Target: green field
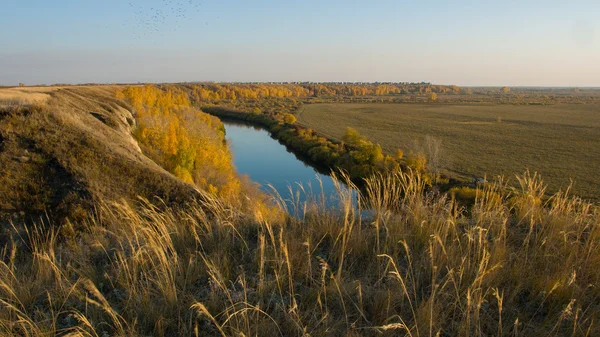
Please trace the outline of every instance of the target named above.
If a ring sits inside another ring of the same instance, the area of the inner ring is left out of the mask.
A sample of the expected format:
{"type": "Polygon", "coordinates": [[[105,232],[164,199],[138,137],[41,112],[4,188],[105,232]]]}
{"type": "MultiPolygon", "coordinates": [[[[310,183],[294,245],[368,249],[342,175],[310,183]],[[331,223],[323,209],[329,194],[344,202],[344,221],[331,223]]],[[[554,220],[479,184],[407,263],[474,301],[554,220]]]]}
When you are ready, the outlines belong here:
{"type": "Polygon", "coordinates": [[[528,169],[540,173],[548,185],[550,193],[567,187],[572,179],[574,183],[574,193],[586,198],[600,200],[600,104],[516,105],[491,105],[469,104],[461,105],[431,104],[311,104],[303,106],[297,113],[298,123],[333,139],[341,139],[346,127],[351,126],[373,141],[380,144],[387,153],[394,153],[399,147],[405,151],[422,151],[427,147],[425,139],[428,135],[442,142],[438,166],[454,175],[465,177],[493,177],[500,175],[509,178],[528,169]]]}

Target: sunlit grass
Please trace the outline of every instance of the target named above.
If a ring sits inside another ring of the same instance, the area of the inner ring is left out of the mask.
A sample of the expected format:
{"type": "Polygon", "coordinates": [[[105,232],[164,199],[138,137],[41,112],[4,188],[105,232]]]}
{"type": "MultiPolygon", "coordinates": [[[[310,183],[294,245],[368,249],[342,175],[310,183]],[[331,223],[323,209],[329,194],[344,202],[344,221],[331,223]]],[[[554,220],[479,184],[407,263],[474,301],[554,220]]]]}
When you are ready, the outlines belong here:
{"type": "Polygon", "coordinates": [[[340,207],[336,212],[322,205],[318,198],[306,198],[302,218],[289,216],[284,219],[248,217],[214,198],[180,209],[158,208],[142,200],[137,204],[97,204],[98,211],[83,223],[53,227],[33,227],[24,233],[14,229],[10,241],[3,243],[0,266],[0,333],[4,335],[48,336],[62,334],[74,336],[203,335],[226,336],[324,336],[402,335],[413,336],[504,336],[559,335],[592,336],[600,334],[598,305],[600,273],[600,211],[593,206],[564,192],[542,202],[543,185],[537,175],[527,174],[519,178],[520,187],[507,195],[503,183],[487,184],[478,189],[475,204],[468,210],[461,209],[451,198],[425,192],[418,174],[408,173],[368,178],[364,202],[355,203],[355,195],[335,177],[340,207]],[[367,218],[361,214],[366,208],[374,209],[367,218]],[[74,233],[72,227],[84,229],[74,233]]]}
{"type": "Polygon", "coordinates": [[[19,106],[37,104],[41,104],[47,101],[51,96],[45,92],[51,91],[45,88],[10,88],[0,90],[0,107],[7,106],[19,106]]]}

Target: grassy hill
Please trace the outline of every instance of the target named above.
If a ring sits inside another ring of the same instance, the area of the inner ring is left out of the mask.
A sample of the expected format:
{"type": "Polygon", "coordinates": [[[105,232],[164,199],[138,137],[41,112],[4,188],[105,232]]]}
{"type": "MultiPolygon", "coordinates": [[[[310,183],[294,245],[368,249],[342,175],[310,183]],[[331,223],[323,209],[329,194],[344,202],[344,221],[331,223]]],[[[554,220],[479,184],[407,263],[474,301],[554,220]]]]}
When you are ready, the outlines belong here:
{"type": "Polygon", "coordinates": [[[0,166],[3,174],[0,178],[0,219],[5,225],[8,220],[32,220],[47,216],[60,223],[65,217],[84,216],[100,201],[134,200],[139,196],[151,199],[160,198],[169,203],[182,203],[199,195],[195,188],[178,180],[144,155],[131,134],[136,122],[128,104],[114,98],[115,86],[90,87],[41,88],[11,89],[11,98],[6,92],[4,102],[20,104],[0,108],[0,166]]]}

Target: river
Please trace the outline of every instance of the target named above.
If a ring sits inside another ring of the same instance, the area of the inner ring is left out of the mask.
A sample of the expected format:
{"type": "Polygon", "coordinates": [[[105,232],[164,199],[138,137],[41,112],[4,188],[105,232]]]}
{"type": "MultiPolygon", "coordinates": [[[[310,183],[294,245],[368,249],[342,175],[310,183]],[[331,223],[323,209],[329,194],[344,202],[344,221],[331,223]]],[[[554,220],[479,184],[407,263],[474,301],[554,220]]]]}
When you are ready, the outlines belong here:
{"type": "Polygon", "coordinates": [[[239,174],[248,175],[251,180],[261,185],[261,189],[268,192],[273,192],[273,188],[286,200],[289,208],[292,204],[292,199],[302,202],[306,200],[306,193],[301,191],[300,185],[304,187],[304,191],[312,191],[312,195],[324,195],[328,206],[338,202],[332,196],[336,194],[335,186],[331,177],[320,172],[301,157],[288,150],[285,145],[270,136],[269,132],[261,128],[235,122],[224,120],[227,141],[233,154],[233,160],[239,174]],[[292,198],[291,193],[300,197],[292,198]]]}

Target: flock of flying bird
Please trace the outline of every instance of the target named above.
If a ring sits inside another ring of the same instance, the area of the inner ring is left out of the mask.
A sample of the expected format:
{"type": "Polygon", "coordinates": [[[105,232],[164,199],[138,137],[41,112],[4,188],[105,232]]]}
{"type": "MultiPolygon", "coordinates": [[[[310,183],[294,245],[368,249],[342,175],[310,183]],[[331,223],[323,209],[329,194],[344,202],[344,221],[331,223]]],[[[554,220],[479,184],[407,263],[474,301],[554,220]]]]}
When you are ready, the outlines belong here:
{"type": "MultiPolygon", "coordinates": [[[[175,31],[181,27],[180,23],[191,18],[191,14],[195,12],[200,12],[202,4],[196,3],[192,0],[185,1],[167,0],[162,0],[160,5],[153,4],[154,8],[149,5],[143,6],[134,5],[131,1],[128,6],[134,11],[135,22],[123,23],[124,27],[129,24],[132,26],[136,41],[145,36],[160,32],[167,28],[171,31],[175,31]]],[[[205,21],[204,25],[208,25],[208,21],[205,21]]]]}

